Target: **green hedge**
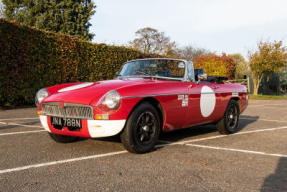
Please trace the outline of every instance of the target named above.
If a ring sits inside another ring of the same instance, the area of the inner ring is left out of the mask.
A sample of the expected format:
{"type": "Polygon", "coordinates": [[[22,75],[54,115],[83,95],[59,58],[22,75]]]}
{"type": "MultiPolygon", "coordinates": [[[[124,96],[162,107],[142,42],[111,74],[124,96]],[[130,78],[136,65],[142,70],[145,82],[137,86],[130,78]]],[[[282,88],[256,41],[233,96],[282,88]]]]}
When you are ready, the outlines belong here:
{"type": "Polygon", "coordinates": [[[159,57],[155,55],[146,55],[135,50],[124,47],[110,46],[103,44],[94,44],[87,41],[80,40],[71,36],[49,32],[21,25],[13,22],[0,19],[0,106],[21,105],[33,104],[35,94],[40,88],[67,82],[88,81],[94,81],[106,79],[112,79],[118,71],[123,63],[129,60],[137,58],[154,57],[159,57]]]}

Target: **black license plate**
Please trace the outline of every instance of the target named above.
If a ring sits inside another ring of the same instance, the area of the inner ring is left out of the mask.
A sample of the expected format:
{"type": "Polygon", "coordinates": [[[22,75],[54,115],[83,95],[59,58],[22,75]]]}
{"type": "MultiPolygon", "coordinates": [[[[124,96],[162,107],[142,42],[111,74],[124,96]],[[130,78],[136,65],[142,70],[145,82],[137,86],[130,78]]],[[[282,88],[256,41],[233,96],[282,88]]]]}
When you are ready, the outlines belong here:
{"type": "Polygon", "coordinates": [[[53,117],[51,117],[51,123],[54,127],[59,129],[60,127],[60,129],[64,127],[66,127],[74,129],[78,129],[82,128],[82,123],[81,119],[69,118],[53,117]]]}

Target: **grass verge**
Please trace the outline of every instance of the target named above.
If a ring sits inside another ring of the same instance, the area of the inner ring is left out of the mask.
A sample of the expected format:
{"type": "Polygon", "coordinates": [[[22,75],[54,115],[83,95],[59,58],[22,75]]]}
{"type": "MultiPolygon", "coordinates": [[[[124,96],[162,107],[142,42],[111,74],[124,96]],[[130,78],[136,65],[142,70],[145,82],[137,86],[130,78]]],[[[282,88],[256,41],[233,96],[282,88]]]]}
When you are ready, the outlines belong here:
{"type": "Polygon", "coordinates": [[[287,100],[287,96],[283,96],[271,95],[255,95],[249,94],[249,99],[254,100],[287,100]]]}

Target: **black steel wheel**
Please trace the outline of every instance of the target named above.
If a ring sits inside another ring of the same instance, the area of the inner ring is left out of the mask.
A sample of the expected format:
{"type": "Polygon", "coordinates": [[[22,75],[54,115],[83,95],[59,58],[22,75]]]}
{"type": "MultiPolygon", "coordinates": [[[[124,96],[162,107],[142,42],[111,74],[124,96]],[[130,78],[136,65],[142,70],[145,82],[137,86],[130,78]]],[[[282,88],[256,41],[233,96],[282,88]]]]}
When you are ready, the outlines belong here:
{"type": "Polygon", "coordinates": [[[238,119],[239,115],[238,112],[238,108],[234,102],[233,101],[228,109],[226,117],[226,121],[227,127],[231,130],[235,129],[238,124],[238,119]]]}
{"type": "Polygon", "coordinates": [[[141,113],[137,120],[136,125],[135,134],[137,142],[144,145],[150,143],[154,137],[156,132],[157,127],[156,126],[156,119],[155,115],[151,112],[150,111],[146,111],[146,112],[141,113]]]}
{"type": "Polygon", "coordinates": [[[136,153],[145,153],[150,151],[154,149],[155,144],[158,139],[160,131],[160,119],[157,111],[154,106],[149,103],[142,103],[134,110],[128,119],[125,127],[121,135],[121,140],[124,146],[129,152],[136,153]]]}
{"type": "Polygon", "coordinates": [[[218,131],[222,134],[231,134],[236,132],[239,131],[239,125],[238,127],[239,119],[239,114],[240,114],[238,102],[234,100],[230,100],[229,104],[228,105],[224,114],[224,117],[217,123],[217,127],[218,131]]]}

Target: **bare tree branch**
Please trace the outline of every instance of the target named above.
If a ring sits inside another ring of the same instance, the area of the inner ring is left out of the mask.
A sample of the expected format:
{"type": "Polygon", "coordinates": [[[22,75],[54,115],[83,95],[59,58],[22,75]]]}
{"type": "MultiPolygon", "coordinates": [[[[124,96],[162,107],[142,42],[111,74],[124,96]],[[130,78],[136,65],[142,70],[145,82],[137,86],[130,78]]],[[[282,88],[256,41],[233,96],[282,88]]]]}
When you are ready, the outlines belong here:
{"type": "Polygon", "coordinates": [[[140,29],[135,33],[137,37],[133,40],[134,41],[129,42],[130,46],[138,50],[147,54],[151,54],[152,53],[157,54],[168,55],[174,50],[176,46],[175,42],[171,42],[169,37],[165,36],[164,32],[160,32],[156,29],[150,28],[151,27],[147,27],[145,28],[140,29]]]}
{"type": "Polygon", "coordinates": [[[202,48],[196,48],[190,45],[180,48],[177,49],[175,55],[178,57],[188,60],[193,60],[203,55],[211,54],[215,54],[214,53],[206,49],[202,48]]]}

